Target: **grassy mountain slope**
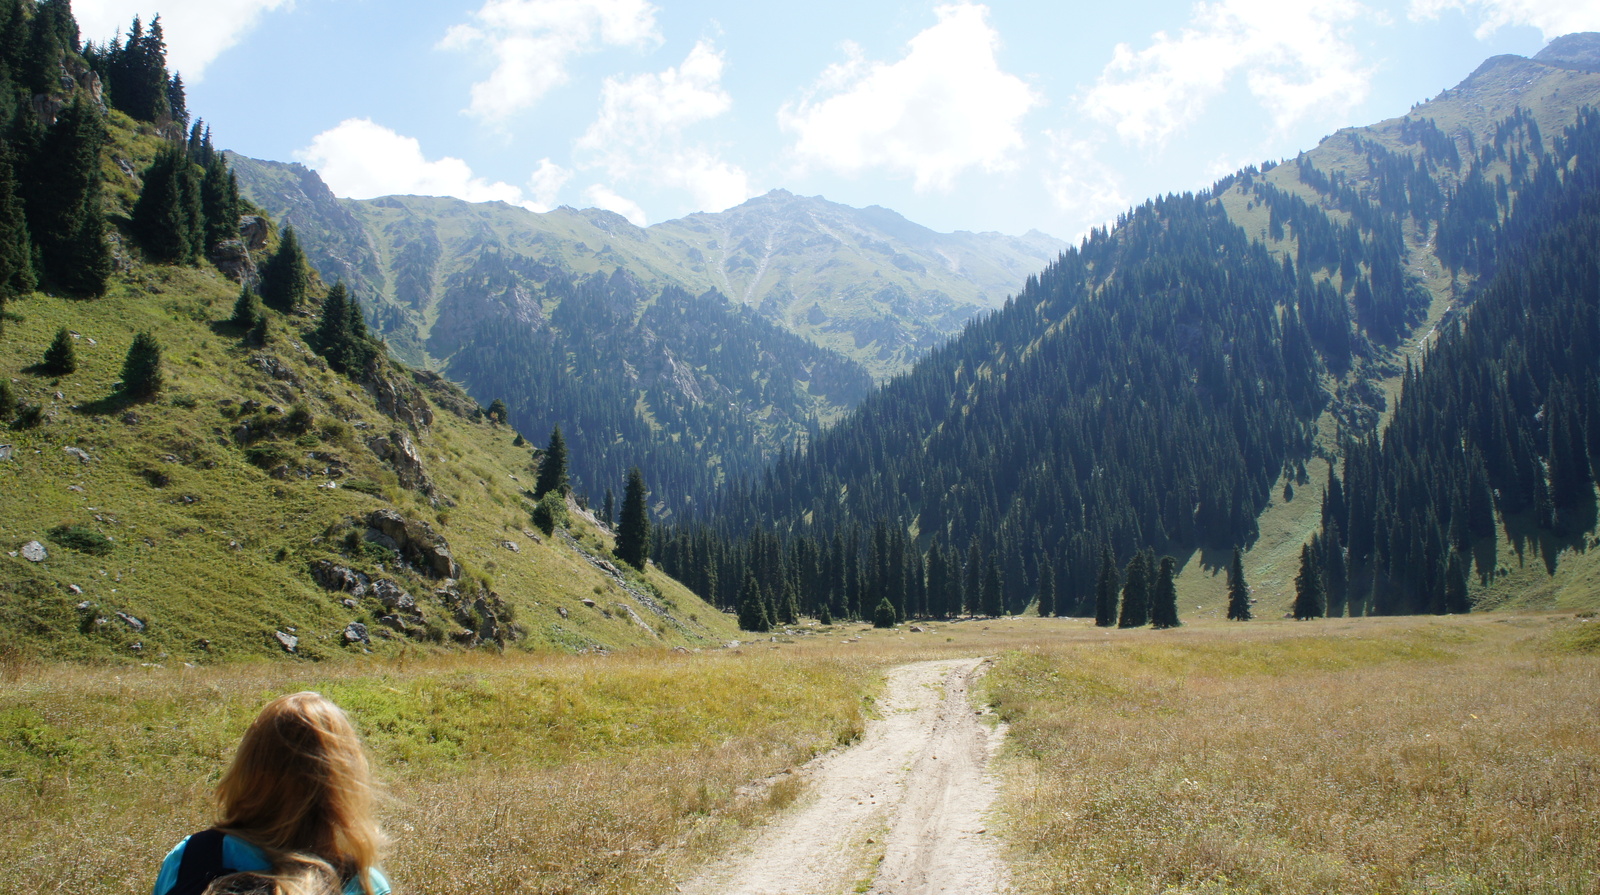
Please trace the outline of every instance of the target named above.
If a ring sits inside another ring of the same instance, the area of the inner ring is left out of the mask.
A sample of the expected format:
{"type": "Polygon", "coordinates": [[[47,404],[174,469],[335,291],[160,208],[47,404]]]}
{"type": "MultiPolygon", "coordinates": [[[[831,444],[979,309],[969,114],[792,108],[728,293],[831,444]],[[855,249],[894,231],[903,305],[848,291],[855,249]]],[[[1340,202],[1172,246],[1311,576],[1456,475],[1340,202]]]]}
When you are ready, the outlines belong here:
{"type": "Polygon", "coordinates": [[[536,532],[529,520],[532,450],[513,446],[514,432],[487,420],[455,389],[439,384],[405,413],[431,413],[431,424],[413,429],[380,410],[372,395],[311,355],[294,333],[282,332],[264,349],[249,348],[224,324],[236,288],[213,271],[138,267],[104,299],[82,303],[38,295],[11,305],[0,360],[21,401],[43,407],[42,425],[3,433],[11,455],[0,463],[0,548],[0,622],[6,637],[46,654],[79,657],[231,657],[284,651],[274,632],[298,636],[297,656],[319,658],[364,650],[343,640],[350,621],[367,624],[373,651],[386,652],[461,636],[464,625],[435,593],[451,583],[363,539],[374,510],[390,510],[436,529],[461,567],[458,589],[471,600],[482,581],[505,603],[494,610],[503,640],[515,647],[573,649],[650,644],[702,645],[728,633],[722,617],[658,571],[614,575],[589,559],[607,557],[611,535],[573,507],[570,539],[536,532]],[[124,355],[135,330],[150,330],[164,346],[167,389],[155,402],[129,404],[113,396],[124,355]],[[387,610],[369,586],[361,597],[321,587],[311,573],[317,562],[333,562],[374,578],[390,578],[417,600],[420,618],[387,610]],[[414,440],[434,494],[409,490],[366,442],[396,432],[414,440]],[[77,333],[78,372],[57,380],[28,372],[60,326],[77,333]],[[243,422],[282,420],[298,403],[312,415],[306,433],[242,443],[236,434],[243,422]],[[105,537],[103,555],[72,548],[50,532],[74,525],[105,537]],[[16,553],[25,542],[40,541],[49,557],[36,564],[16,553]],[[406,634],[384,627],[383,616],[398,617],[406,634]]]}

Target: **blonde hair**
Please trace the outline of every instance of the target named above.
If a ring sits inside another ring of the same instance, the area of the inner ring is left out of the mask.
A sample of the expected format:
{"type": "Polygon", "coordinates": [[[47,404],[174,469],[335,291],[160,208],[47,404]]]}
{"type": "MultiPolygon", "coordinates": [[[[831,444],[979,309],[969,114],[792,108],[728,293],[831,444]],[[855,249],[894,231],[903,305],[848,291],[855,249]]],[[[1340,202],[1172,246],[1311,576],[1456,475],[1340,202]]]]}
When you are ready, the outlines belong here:
{"type": "Polygon", "coordinates": [[[363,892],[373,895],[370,873],[387,841],[374,818],[370,769],[359,737],[342,709],[316,692],[302,692],[278,698],[265,706],[246,732],[232,762],[217,787],[219,829],[264,849],[273,863],[276,877],[294,890],[316,890],[312,880],[324,869],[337,879],[357,879],[363,892]]]}
{"type": "Polygon", "coordinates": [[[324,861],[313,864],[304,864],[288,871],[275,873],[247,872],[234,873],[212,880],[202,895],[339,895],[341,888],[331,868],[324,861]]]}

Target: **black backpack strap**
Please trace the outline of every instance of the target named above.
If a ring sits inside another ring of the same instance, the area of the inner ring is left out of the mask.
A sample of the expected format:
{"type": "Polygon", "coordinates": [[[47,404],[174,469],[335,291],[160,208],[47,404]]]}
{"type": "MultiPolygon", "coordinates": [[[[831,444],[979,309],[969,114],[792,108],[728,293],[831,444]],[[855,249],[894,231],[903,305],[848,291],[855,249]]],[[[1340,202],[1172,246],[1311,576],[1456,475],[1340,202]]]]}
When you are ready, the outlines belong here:
{"type": "Polygon", "coordinates": [[[207,829],[190,836],[182,853],[176,883],[167,895],[201,895],[212,880],[231,871],[225,867],[223,857],[224,833],[215,829],[207,829]]]}

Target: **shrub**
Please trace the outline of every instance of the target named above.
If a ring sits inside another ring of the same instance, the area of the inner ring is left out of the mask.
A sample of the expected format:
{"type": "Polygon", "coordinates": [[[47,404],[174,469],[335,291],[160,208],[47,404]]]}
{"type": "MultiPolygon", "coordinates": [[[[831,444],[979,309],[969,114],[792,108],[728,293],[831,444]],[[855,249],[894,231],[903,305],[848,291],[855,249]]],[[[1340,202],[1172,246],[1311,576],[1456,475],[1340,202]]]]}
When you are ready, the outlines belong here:
{"type": "Polygon", "coordinates": [[[98,556],[108,555],[112,550],[112,542],[108,537],[81,525],[58,525],[49,531],[49,538],[54,542],[64,547],[80,552],[98,556]]]}
{"type": "Polygon", "coordinates": [[[281,445],[276,443],[256,444],[246,449],[245,458],[249,463],[265,470],[270,470],[280,465],[286,465],[291,458],[290,452],[281,445]]]}
{"type": "Polygon", "coordinates": [[[42,424],[45,415],[41,405],[25,403],[18,406],[12,424],[13,429],[30,429],[35,428],[42,424]]]}
{"type": "Polygon", "coordinates": [[[0,422],[8,421],[16,415],[17,409],[17,403],[9,380],[0,379],[0,422]]]}
{"type": "Polygon", "coordinates": [[[368,479],[350,479],[343,482],[342,487],[377,497],[383,497],[383,490],[381,485],[368,479]]]}
{"type": "Polygon", "coordinates": [[[78,369],[72,337],[65,327],[59,329],[51,344],[46,351],[40,364],[40,369],[53,376],[65,376],[73,373],[78,369]]]}
{"type": "Polygon", "coordinates": [[[896,612],[892,604],[886,596],[876,606],[873,617],[873,627],[878,628],[893,628],[897,621],[896,612]]]}
{"type": "Polygon", "coordinates": [[[565,500],[557,491],[547,492],[539,501],[532,512],[532,523],[547,535],[552,534],[555,527],[568,525],[569,521],[565,500]]]}
{"type": "Polygon", "coordinates": [[[284,428],[297,435],[309,433],[314,422],[314,416],[308,405],[303,401],[298,401],[291,408],[283,422],[284,428]]]}

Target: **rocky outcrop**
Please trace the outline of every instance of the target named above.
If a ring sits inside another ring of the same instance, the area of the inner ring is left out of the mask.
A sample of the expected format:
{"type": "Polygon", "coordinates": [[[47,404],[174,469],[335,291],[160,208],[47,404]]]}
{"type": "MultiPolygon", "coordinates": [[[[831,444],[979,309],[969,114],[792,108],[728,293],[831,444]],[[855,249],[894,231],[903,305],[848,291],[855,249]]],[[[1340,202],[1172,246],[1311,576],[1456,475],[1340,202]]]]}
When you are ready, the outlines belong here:
{"type": "Polygon", "coordinates": [[[368,592],[369,580],[367,576],[350,568],[324,560],[320,560],[312,565],[311,573],[314,581],[320,586],[327,590],[346,593],[358,598],[363,596],[368,592]]]}
{"type": "Polygon", "coordinates": [[[208,252],[208,258],[219,271],[235,282],[255,287],[259,284],[259,271],[243,239],[228,239],[220,242],[208,252]]]}
{"type": "Polygon", "coordinates": [[[375,359],[368,366],[361,380],[363,387],[372,397],[380,411],[415,431],[422,431],[432,425],[434,412],[419,389],[413,384],[395,375],[389,365],[381,359],[375,359]]]}
{"type": "Polygon", "coordinates": [[[261,251],[266,247],[270,226],[266,218],[259,215],[242,215],[239,219],[238,228],[242,242],[249,251],[254,252],[261,251]]]}
{"type": "Polygon", "coordinates": [[[398,553],[421,572],[431,577],[453,579],[459,577],[460,570],[453,557],[446,539],[437,533],[425,522],[407,519],[393,510],[380,509],[372,512],[365,521],[369,527],[387,537],[396,544],[398,553]]]}
{"type": "Polygon", "coordinates": [[[367,442],[369,449],[395,471],[401,487],[430,496],[435,492],[434,485],[426,474],[420,452],[410,437],[396,430],[385,436],[375,436],[367,442]]]}
{"type": "Polygon", "coordinates": [[[483,413],[477,402],[471,399],[462,388],[434,371],[418,369],[412,371],[412,376],[417,385],[426,391],[433,402],[442,408],[464,419],[478,419],[483,413]]]}

